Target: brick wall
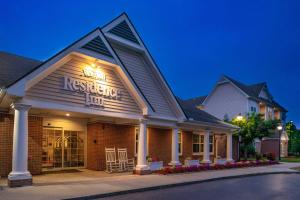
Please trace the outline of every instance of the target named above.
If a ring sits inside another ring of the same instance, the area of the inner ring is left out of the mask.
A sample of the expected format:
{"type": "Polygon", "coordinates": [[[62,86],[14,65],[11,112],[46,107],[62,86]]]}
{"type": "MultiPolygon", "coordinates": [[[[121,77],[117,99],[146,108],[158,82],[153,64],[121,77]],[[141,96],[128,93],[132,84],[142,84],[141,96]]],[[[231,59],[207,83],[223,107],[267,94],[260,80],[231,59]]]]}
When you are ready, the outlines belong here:
{"type": "MultiPolygon", "coordinates": [[[[178,157],[180,157],[180,162],[183,163],[184,163],[185,158],[190,157],[193,159],[199,159],[200,161],[203,159],[203,155],[193,155],[192,150],[192,132],[187,131],[183,131],[185,132],[182,132],[182,140],[183,146],[182,155],[178,157]]],[[[217,135],[219,136],[219,140],[218,155],[222,157],[222,158],[226,158],[226,152],[227,140],[226,135],[217,135]]],[[[233,159],[236,160],[238,159],[238,138],[233,137],[233,159]]],[[[213,155],[210,155],[210,159],[213,163],[216,153],[216,152],[215,151],[213,155]]],[[[216,144],[215,142],[214,148],[216,149],[216,144]]]]}
{"type": "MultiPolygon", "coordinates": [[[[12,164],[12,154],[13,134],[14,116],[9,114],[0,114],[0,176],[6,176],[10,173],[12,164]]],[[[29,171],[33,174],[41,174],[41,166],[42,144],[42,117],[29,116],[28,124],[29,132],[28,145],[29,143],[28,152],[28,167],[29,171]]]]}
{"type": "Polygon", "coordinates": [[[266,140],[262,140],[261,147],[261,152],[262,154],[275,153],[276,158],[279,158],[280,151],[279,144],[280,144],[278,139],[264,139],[266,140]]]}
{"type": "Polygon", "coordinates": [[[172,136],[172,131],[173,130],[169,129],[168,129],[148,128],[148,154],[150,156],[153,158],[156,157],[158,160],[163,161],[164,165],[168,165],[168,162],[169,164],[171,160],[172,136]]]}
{"type": "Polygon", "coordinates": [[[105,147],[109,148],[113,147],[117,148],[127,148],[128,158],[134,158],[135,142],[135,126],[119,125],[112,124],[102,123],[87,124],[87,168],[93,170],[105,170],[105,147]]]}
{"type": "MultiPolygon", "coordinates": [[[[184,164],[184,160],[188,157],[192,158],[193,159],[197,160],[197,159],[201,161],[203,159],[203,155],[193,155],[192,148],[192,132],[187,131],[183,131],[182,134],[182,155],[179,156],[180,161],[183,165],[184,164]]],[[[211,161],[213,161],[213,155],[210,156],[211,161]]]]}

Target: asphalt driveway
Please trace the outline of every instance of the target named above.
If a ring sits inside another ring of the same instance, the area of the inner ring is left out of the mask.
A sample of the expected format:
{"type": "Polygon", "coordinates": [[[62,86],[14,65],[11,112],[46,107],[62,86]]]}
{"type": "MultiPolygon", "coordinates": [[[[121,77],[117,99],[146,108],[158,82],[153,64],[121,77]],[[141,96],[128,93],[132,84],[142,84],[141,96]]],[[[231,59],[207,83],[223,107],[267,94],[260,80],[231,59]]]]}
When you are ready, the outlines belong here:
{"type": "Polygon", "coordinates": [[[258,200],[266,200],[270,199],[275,200],[300,200],[300,175],[296,174],[277,174],[275,175],[266,175],[231,179],[202,183],[192,185],[182,186],[166,189],[157,190],[111,197],[102,199],[111,200],[139,200],[141,199],[146,200],[150,199],[161,200],[169,199],[176,200],[204,199],[208,200],[213,199],[232,200],[236,199],[251,200],[255,199],[258,200]]]}

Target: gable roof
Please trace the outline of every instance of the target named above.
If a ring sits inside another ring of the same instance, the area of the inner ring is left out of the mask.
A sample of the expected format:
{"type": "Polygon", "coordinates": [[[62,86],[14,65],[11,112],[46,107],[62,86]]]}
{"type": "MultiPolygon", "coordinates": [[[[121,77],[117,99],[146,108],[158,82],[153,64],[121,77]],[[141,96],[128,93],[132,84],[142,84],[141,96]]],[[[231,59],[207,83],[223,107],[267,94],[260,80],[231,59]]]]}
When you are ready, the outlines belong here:
{"type": "MultiPolygon", "coordinates": [[[[88,53],[89,56],[93,56],[97,53],[102,55],[106,58],[112,58],[110,59],[104,59],[110,62],[116,63],[122,67],[129,78],[133,83],[139,93],[146,102],[146,103],[151,109],[152,113],[156,113],[154,108],[149,101],[149,98],[145,96],[145,95],[130,73],[126,67],[123,63],[116,51],[112,47],[105,34],[104,33],[104,28],[112,23],[114,26],[109,28],[114,28],[115,24],[113,24],[115,20],[126,19],[126,25],[121,21],[124,30],[127,31],[130,29],[130,34],[134,34],[135,37],[138,41],[141,48],[145,48],[144,52],[148,57],[152,63],[155,70],[157,70],[158,77],[161,79],[163,87],[165,87],[166,91],[166,95],[170,98],[168,101],[169,105],[174,105],[174,108],[170,109],[173,113],[174,110],[180,118],[180,120],[184,120],[186,117],[182,109],[176,99],[173,93],[165,79],[161,73],[155,62],[148,51],[143,42],[136,31],[126,13],[122,13],[121,15],[113,20],[108,24],[102,28],[98,27],[89,33],[79,39],[56,54],[50,58],[43,62],[40,62],[31,66],[30,69],[26,69],[22,74],[16,76],[12,81],[5,85],[5,86],[10,93],[14,95],[23,95],[22,92],[24,87],[24,83],[31,78],[34,77],[34,74],[37,74],[44,70],[48,65],[52,64],[68,52],[75,45],[77,49],[76,52],[83,53],[88,53]],[[88,37],[91,41],[83,46],[78,46],[78,43],[88,37]],[[102,38],[90,38],[91,34],[98,31],[101,37],[102,38]],[[107,45],[109,48],[111,52],[107,51],[107,45]],[[102,45],[104,40],[106,45],[102,45]],[[111,55],[111,54],[114,54],[113,59],[111,55]]],[[[131,41],[134,42],[133,40],[131,37],[131,41]]],[[[99,59],[102,59],[101,55],[99,59]]],[[[13,73],[13,71],[10,72],[13,73]]]]}
{"type": "Polygon", "coordinates": [[[286,112],[288,111],[282,106],[276,102],[275,102],[273,98],[267,99],[263,98],[259,96],[261,92],[264,88],[267,88],[267,83],[265,82],[258,83],[249,85],[247,85],[230,77],[224,75],[224,79],[225,78],[231,82],[237,87],[241,90],[247,95],[249,96],[249,98],[254,100],[257,101],[263,102],[270,106],[277,107],[283,111],[286,112]]]}
{"type": "MultiPolygon", "coordinates": [[[[126,46],[131,48],[140,51],[145,57],[154,71],[153,75],[154,75],[159,78],[158,79],[161,84],[163,89],[166,89],[163,91],[166,91],[166,97],[167,95],[169,101],[168,104],[173,106],[172,112],[176,112],[174,113],[179,116],[183,121],[186,117],[180,104],[177,100],[174,93],[171,88],[161,71],[144,42],[137,31],[134,25],[131,21],[127,14],[124,12],[119,16],[114,19],[110,22],[102,27],[103,32],[106,34],[107,38],[114,40],[112,41],[116,41],[120,44],[125,42],[126,46]],[[134,36],[134,40],[138,40],[137,41],[133,41],[133,40],[127,37],[123,37],[122,35],[116,35],[119,37],[115,38],[110,35],[115,35],[117,34],[112,34],[111,30],[120,25],[120,24],[124,24],[121,26],[123,26],[127,29],[127,33],[134,36]]],[[[150,97],[149,100],[150,102],[150,97]]]]}
{"type": "Polygon", "coordinates": [[[13,83],[30,71],[43,62],[33,59],[21,56],[6,52],[1,51],[0,54],[0,88],[4,88],[13,83]]]}

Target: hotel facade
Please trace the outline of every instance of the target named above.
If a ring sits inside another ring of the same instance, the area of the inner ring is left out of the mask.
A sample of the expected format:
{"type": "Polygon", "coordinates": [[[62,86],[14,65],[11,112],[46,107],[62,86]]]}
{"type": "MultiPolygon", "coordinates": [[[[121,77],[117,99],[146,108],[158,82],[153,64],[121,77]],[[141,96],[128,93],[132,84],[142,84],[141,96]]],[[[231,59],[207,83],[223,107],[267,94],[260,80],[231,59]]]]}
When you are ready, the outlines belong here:
{"type": "Polygon", "coordinates": [[[129,158],[135,158],[136,163],[135,170],[136,174],[147,174],[149,170],[147,157],[162,161],[164,165],[182,165],[187,158],[198,159],[204,163],[216,162],[219,158],[231,161],[237,158],[237,142],[232,135],[237,127],[223,122],[203,111],[187,105],[174,95],[155,62],[126,14],[122,14],[103,27],[92,31],[47,60],[43,62],[3,52],[0,52],[0,84],[1,88],[0,99],[0,176],[8,176],[8,185],[13,186],[28,185],[32,183],[32,175],[40,174],[44,171],[77,168],[86,168],[92,170],[105,170],[105,147],[127,148],[129,158]]]}

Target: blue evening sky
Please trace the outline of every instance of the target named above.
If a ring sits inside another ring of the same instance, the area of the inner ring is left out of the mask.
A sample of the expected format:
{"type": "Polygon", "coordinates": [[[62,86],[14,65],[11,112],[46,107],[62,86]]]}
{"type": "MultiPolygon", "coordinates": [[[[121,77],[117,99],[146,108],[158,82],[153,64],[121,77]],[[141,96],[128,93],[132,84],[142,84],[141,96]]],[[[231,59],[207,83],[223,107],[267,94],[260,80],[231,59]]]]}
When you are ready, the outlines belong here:
{"type": "Polygon", "coordinates": [[[300,1],[274,0],[255,1],[251,0],[221,1],[191,1],[185,0],[161,1],[149,1],[109,0],[105,1],[87,0],[31,1],[0,0],[0,50],[6,51],[41,60],[45,60],[69,44],[98,26],[103,25],[123,12],[127,12],[175,93],[182,98],[188,98],[206,94],[211,90],[221,74],[225,74],[245,83],[253,83],[266,81],[271,92],[277,101],[289,110],[287,118],[294,121],[300,127],[300,89],[299,85],[300,73],[300,1]]]}

